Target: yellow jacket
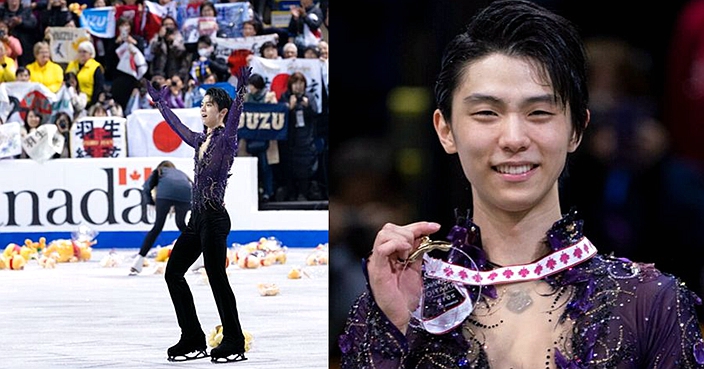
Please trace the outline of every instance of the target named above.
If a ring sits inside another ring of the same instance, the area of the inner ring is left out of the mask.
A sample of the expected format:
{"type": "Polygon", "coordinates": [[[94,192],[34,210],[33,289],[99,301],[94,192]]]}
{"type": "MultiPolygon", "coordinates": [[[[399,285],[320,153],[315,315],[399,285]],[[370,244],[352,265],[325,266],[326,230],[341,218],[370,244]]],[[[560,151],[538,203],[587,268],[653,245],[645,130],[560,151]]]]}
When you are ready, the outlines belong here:
{"type": "Polygon", "coordinates": [[[41,83],[49,88],[52,92],[57,93],[63,84],[64,78],[64,72],[61,66],[49,60],[44,66],[39,66],[36,60],[25,67],[30,71],[30,81],[41,83]]]}
{"type": "Polygon", "coordinates": [[[0,83],[5,82],[15,81],[16,77],[15,75],[16,69],[16,65],[15,61],[11,58],[4,56],[1,62],[0,69],[0,83]]]}
{"type": "Polygon", "coordinates": [[[77,60],[71,61],[66,68],[66,72],[72,72],[76,73],[80,91],[86,94],[88,98],[88,101],[91,101],[94,88],[94,77],[96,69],[100,68],[104,72],[102,65],[91,57],[79,70],[79,64],[77,60]]]}

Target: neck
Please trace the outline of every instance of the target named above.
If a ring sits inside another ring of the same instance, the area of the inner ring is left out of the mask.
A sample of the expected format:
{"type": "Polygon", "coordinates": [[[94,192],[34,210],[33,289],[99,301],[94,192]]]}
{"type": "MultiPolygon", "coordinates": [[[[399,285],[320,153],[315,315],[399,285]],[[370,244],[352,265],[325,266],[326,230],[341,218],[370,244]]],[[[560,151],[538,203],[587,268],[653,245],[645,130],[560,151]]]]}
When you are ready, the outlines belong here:
{"type": "Polygon", "coordinates": [[[528,211],[511,213],[492,210],[488,211],[481,203],[475,203],[473,221],[481,228],[482,245],[490,262],[497,265],[513,265],[530,263],[546,255],[550,252],[549,246],[544,242],[546,233],[554,223],[562,217],[558,201],[545,209],[535,208],[528,211]]]}

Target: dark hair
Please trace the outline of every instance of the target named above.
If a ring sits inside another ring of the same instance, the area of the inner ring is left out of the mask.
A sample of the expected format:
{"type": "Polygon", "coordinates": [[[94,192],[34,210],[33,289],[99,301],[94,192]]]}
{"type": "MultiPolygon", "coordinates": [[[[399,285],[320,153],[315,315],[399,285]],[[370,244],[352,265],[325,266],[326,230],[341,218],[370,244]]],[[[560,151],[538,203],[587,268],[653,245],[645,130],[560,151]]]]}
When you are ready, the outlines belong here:
{"type": "Polygon", "coordinates": [[[128,18],[124,17],[120,17],[117,21],[116,27],[118,28],[124,24],[126,24],[130,26],[130,29],[132,29],[132,20],[128,18]]]}
{"type": "Polygon", "coordinates": [[[569,106],[571,110],[571,118],[576,138],[580,138],[586,126],[588,102],[586,55],[585,49],[575,26],[564,18],[532,2],[525,0],[500,0],[493,2],[475,16],[465,30],[454,38],[446,47],[442,58],[441,69],[436,81],[435,96],[438,108],[449,123],[452,111],[452,96],[463,77],[468,65],[492,53],[499,53],[513,57],[524,57],[534,61],[543,73],[543,77],[552,84],[555,99],[565,107],[569,106]]]}
{"type": "Polygon", "coordinates": [[[197,42],[198,43],[202,43],[200,42],[207,44],[208,46],[212,46],[213,43],[211,37],[208,35],[202,35],[198,37],[197,42]]]}
{"type": "Polygon", "coordinates": [[[249,76],[249,78],[247,82],[252,85],[259,90],[263,89],[266,85],[264,79],[260,74],[254,73],[249,76]]]}
{"type": "MultiPolygon", "coordinates": [[[[232,106],[233,101],[232,97],[228,93],[227,91],[222,88],[216,87],[210,87],[205,91],[205,96],[211,96],[213,102],[217,105],[218,111],[222,110],[223,108],[227,108],[229,115],[231,104],[232,106]]],[[[225,123],[227,120],[225,117],[225,123]]]]}
{"type": "Polygon", "coordinates": [[[264,57],[264,50],[271,48],[277,49],[278,52],[277,46],[274,42],[270,41],[267,41],[261,44],[259,51],[260,52],[260,56],[264,57]]]}
{"type": "Polygon", "coordinates": [[[31,75],[31,73],[26,67],[22,66],[18,66],[15,73],[15,76],[20,75],[18,74],[26,72],[27,74],[31,75]]]}
{"type": "Polygon", "coordinates": [[[209,1],[205,0],[207,1],[202,2],[200,6],[199,13],[200,16],[202,16],[203,10],[206,7],[211,7],[213,10],[216,17],[217,15],[217,10],[213,2],[209,1]]]}
{"type": "Polygon", "coordinates": [[[306,87],[307,87],[307,82],[306,78],[304,74],[300,72],[293,72],[289,77],[287,83],[287,87],[290,92],[291,92],[293,83],[301,81],[303,81],[306,87]]]}
{"type": "Polygon", "coordinates": [[[157,171],[159,176],[163,175],[162,174],[162,169],[165,168],[175,168],[175,166],[172,161],[167,160],[163,160],[165,161],[160,162],[157,167],[156,170],[157,171]]]}

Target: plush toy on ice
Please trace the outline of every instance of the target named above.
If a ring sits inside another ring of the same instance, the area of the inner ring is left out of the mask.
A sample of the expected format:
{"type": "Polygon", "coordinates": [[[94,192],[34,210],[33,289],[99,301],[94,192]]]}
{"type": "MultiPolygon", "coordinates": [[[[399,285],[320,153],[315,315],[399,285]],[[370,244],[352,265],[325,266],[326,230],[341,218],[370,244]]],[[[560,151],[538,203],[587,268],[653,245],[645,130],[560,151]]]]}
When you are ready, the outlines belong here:
{"type": "MultiPolygon", "coordinates": [[[[208,341],[208,345],[212,348],[218,347],[222,341],[223,337],[222,330],[222,325],[218,325],[209,333],[207,341],[208,341]]],[[[242,332],[244,336],[245,340],[245,352],[249,352],[253,341],[253,336],[247,331],[243,330],[242,332]]]]}
{"type": "Polygon", "coordinates": [[[262,237],[258,241],[249,243],[244,245],[235,245],[235,254],[234,261],[240,268],[247,269],[253,269],[262,266],[269,266],[273,264],[285,264],[287,259],[286,251],[288,249],[280,244],[282,243],[273,237],[267,238],[262,237]]]}

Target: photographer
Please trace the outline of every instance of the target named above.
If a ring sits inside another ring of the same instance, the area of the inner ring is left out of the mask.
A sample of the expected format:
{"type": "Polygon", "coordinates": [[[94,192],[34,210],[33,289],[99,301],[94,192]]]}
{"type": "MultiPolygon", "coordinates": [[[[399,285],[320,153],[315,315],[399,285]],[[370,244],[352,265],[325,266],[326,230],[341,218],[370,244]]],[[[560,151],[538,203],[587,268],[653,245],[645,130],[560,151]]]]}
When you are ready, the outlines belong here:
{"type": "Polygon", "coordinates": [[[74,112],[73,119],[76,119],[86,115],[86,107],[88,104],[88,97],[85,93],[81,91],[76,74],[73,72],[66,72],[64,75],[64,80],[65,88],[74,112]]]}
{"type": "Polygon", "coordinates": [[[189,72],[190,64],[189,55],[185,47],[183,37],[178,29],[174,20],[170,17],[165,17],[162,21],[162,25],[158,33],[150,40],[148,49],[150,57],[149,66],[150,73],[158,73],[166,76],[170,76],[176,74],[185,75],[189,72]]]}
{"type": "Polygon", "coordinates": [[[315,136],[315,123],[317,108],[317,101],[314,94],[307,91],[307,81],[305,75],[300,72],[295,72],[288,78],[288,88],[281,96],[279,101],[286,103],[289,110],[288,127],[288,140],[280,141],[281,162],[283,169],[283,173],[279,170],[274,173],[274,183],[286,183],[285,187],[278,189],[276,196],[278,201],[308,201],[318,196],[310,191],[317,186],[312,186],[313,175],[318,166],[314,142],[315,136]]]}
{"type": "Polygon", "coordinates": [[[57,127],[57,132],[64,137],[64,143],[62,152],[54,154],[53,158],[70,158],[69,138],[69,134],[70,128],[73,122],[72,118],[65,112],[61,112],[56,114],[53,118],[53,122],[57,127]]]}
{"type": "Polygon", "coordinates": [[[165,98],[165,102],[168,107],[172,109],[181,108],[185,108],[184,99],[184,92],[183,90],[184,86],[182,78],[179,74],[173,74],[167,81],[169,92],[168,97],[165,98]]]}

